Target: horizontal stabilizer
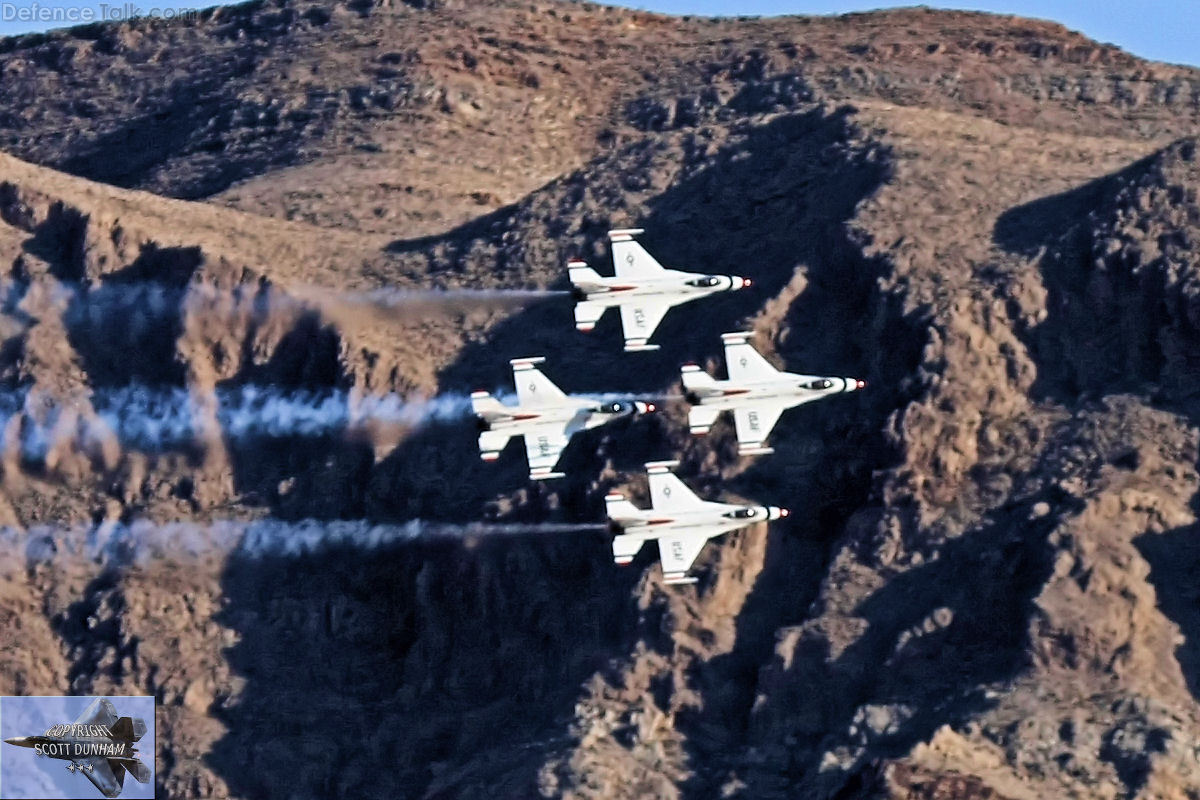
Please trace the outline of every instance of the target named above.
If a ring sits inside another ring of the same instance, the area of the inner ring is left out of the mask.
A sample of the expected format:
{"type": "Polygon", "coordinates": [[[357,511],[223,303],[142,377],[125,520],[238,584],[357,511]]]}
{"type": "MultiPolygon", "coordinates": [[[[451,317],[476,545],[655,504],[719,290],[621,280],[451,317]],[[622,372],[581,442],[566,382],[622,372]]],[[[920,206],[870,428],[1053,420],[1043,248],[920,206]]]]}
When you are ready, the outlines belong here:
{"type": "Polygon", "coordinates": [[[721,412],[721,409],[714,406],[707,406],[699,405],[690,407],[688,418],[690,433],[698,436],[707,434],[721,412]]]}
{"type": "Polygon", "coordinates": [[[685,390],[700,393],[704,393],[705,390],[710,390],[715,389],[715,380],[699,366],[695,364],[685,364],[681,369],[681,378],[685,390]]]}
{"type": "Polygon", "coordinates": [[[617,493],[612,493],[606,496],[606,512],[609,519],[619,524],[640,521],[643,515],[641,510],[636,507],[622,495],[617,493]]]}
{"type": "Polygon", "coordinates": [[[146,764],[139,760],[133,760],[124,762],[124,766],[131,776],[140,783],[149,783],[152,779],[152,774],[150,769],[146,764]]]}
{"type": "Polygon", "coordinates": [[[582,261],[571,261],[568,265],[568,275],[570,283],[574,286],[583,288],[598,287],[602,285],[602,278],[597,272],[582,261]]]}
{"type": "Polygon", "coordinates": [[[608,307],[599,303],[584,301],[579,301],[575,307],[575,317],[577,329],[584,332],[591,332],[608,307]]]}
{"type": "Polygon", "coordinates": [[[533,480],[543,480],[560,478],[565,477],[565,473],[555,472],[552,468],[534,467],[530,469],[530,478],[533,480]]]}
{"type": "Polygon", "coordinates": [[[645,541],[642,537],[622,534],[615,537],[612,544],[614,562],[620,565],[626,565],[631,562],[644,545],[645,541]]]}
{"type": "Polygon", "coordinates": [[[501,453],[506,447],[511,436],[510,434],[502,431],[485,431],[480,434],[478,442],[482,460],[487,461],[494,461],[498,459],[501,453]]]}
{"type": "Polygon", "coordinates": [[[485,391],[476,391],[471,394],[471,404],[473,412],[477,415],[486,419],[509,415],[510,410],[489,393],[485,391]]]}

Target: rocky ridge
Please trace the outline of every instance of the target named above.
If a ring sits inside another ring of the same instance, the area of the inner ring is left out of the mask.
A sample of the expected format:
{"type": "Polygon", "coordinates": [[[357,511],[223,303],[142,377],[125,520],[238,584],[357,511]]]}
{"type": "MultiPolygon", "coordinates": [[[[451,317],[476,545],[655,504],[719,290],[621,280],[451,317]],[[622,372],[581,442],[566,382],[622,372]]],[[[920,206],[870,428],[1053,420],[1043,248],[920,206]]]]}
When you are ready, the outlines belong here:
{"type": "Polygon", "coordinates": [[[809,20],[678,20],[581,4],[445,4],[430,7],[249,5],[214,11],[194,25],[139,23],[3,41],[7,148],[41,168],[6,157],[0,177],[0,258],[8,269],[0,368],[5,390],[35,389],[86,419],[95,392],[132,381],[204,393],[254,383],[372,393],[460,392],[503,382],[507,358],[545,352],[548,372],[572,390],[672,388],[681,359],[716,359],[719,333],[745,323],[768,356],[790,369],[863,375],[872,391],[785,417],[771,459],[738,462],[728,429],[694,442],[680,432],[679,411],[596,434],[571,449],[562,486],[527,487],[517,460],[480,465],[468,426],[448,422],[406,430],[238,442],[208,416],[209,438],[165,454],[65,435],[43,459],[24,458],[12,435],[45,411],[29,405],[11,421],[2,487],[13,538],[0,587],[0,610],[17,643],[2,650],[9,691],[146,691],[160,697],[158,781],[166,796],[328,795],[643,797],[1192,797],[1198,790],[1194,573],[1197,428],[1192,393],[1197,249],[1196,72],[1142,61],[1044,22],[920,10],[809,20]],[[267,558],[231,546],[129,562],[77,557],[67,533],[48,551],[36,525],[148,519],[594,520],[610,487],[639,492],[638,464],[680,452],[682,476],[701,490],[804,509],[785,525],[733,535],[706,550],[695,591],[663,587],[650,554],[614,573],[602,535],[446,541],[267,558]],[[568,255],[601,262],[606,229],[644,225],[646,245],[666,263],[750,274],[760,293],[713,300],[702,318],[669,317],[635,375],[616,353],[613,328],[576,337],[565,303],[364,320],[333,305],[255,301],[385,286],[554,288],[568,255]],[[71,313],[72,301],[150,279],[186,297],[131,338],[116,320],[71,313]],[[354,93],[351,79],[384,63],[393,94],[354,93]],[[264,95],[309,99],[274,116],[253,104],[264,95]],[[161,91],[163,72],[191,61],[208,63],[161,91]],[[495,135],[529,148],[496,162],[495,135]],[[112,102],[81,105],[102,80],[112,102]],[[208,202],[168,201],[127,187],[208,202]]]}

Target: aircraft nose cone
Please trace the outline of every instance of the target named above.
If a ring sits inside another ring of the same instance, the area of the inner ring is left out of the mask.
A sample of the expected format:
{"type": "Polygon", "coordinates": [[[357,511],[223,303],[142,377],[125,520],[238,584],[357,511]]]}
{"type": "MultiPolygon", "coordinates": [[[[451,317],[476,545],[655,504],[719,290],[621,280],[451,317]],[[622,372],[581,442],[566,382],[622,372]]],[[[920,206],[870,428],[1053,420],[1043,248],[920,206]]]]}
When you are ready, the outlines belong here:
{"type": "Polygon", "coordinates": [[[28,746],[28,737],[14,737],[3,740],[4,742],[10,744],[18,746],[28,746]]]}
{"type": "Polygon", "coordinates": [[[855,391],[863,389],[867,386],[867,382],[861,379],[847,378],[845,380],[847,391],[855,391]]]}
{"type": "Polygon", "coordinates": [[[786,518],[790,513],[789,509],[773,506],[767,507],[768,513],[768,520],[776,520],[786,518]]]}
{"type": "Polygon", "coordinates": [[[739,278],[740,282],[740,286],[735,288],[747,288],[752,286],[752,280],[748,278],[739,278]]]}
{"type": "Polygon", "coordinates": [[[651,413],[656,410],[656,406],[652,403],[639,401],[634,403],[636,410],[640,413],[651,413]]]}

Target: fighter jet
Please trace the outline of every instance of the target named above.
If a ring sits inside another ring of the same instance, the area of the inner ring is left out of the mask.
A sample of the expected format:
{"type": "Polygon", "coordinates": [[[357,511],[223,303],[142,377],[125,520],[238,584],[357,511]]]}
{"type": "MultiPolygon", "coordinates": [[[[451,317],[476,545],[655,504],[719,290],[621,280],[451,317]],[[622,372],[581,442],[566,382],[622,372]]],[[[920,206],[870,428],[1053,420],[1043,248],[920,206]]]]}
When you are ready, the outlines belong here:
{"type": "Polygon", "coordinates": [[[689,425],[692,433],[698,435],[706,434],[720,413],[728,410],[733,411],[740,455],[768,454],[774,450],[762,444],[784,410],[834,394],[859,390],[866,386],[865,381],[853,378],[813,376],[784,372],[775,368],[748,343],[749,333],[728,333],[723,335],[729,381],[717,381],[694,364],[682,366],[682,380],[688,399],[693,405],[689,412],[689,425]]]}
{"type": "Polygon", "coordinates": [[[615,419],[656,410],[653,403],[626,400],[600,401],[586,397],[566,395],[534,366],[546,359],[538,357],[511,360],[518,401],[516,406],[505,405],[484,390],[471,394],[471,403],[482,429],[478,440],[483,461],[492,461],[497,459],[511,437],[524,436],[531,480],[563,477],[563,473],[552,471],[574,433],[597,427],[615,419]]]}
{"type": "Polygon", "coordinates": [[[117,798],[121,792],[126,771],[142,784],[151,781],[151,771],[137,756],[135,745],[148,730],[142,718],[117,717],[113,704],[106,698],[96,698],[73,723],[52,726],[44,735],[9,738],[4,741],[8,744],[34,749],[35,755],[68,761],[65,768],[71,772],[77,771],[87,777],[106,798],[117,798]]]}
{"type": "Polygon", "coordinates": [[[714,293],[737,290],[751,285],[751,279],[734,276],[684,272],[665,268],[633,239],[643,229],[622,229],[609,231],[615,277],[603,277],[581,260],[572,260],[568,265],[569,278],[577,301],[575,312],[577,329],[589,332],[609,307],[619,307],[627,352],[659,349],[657,345],[649,345],[647,341],[670,308],[714,293]]]}
{"type": "Polygon", "coordinates": [[[709,538],[759,522],[781,519],[789,515],[789,510],[774,506],[735,505],[700,500],[670,469],[679,462],[646,463],[652,508],[648,510],[639,509],[618,492],[606,496],[607,513],[612,527],[619,532],[612,542],[614,562],[622,566],[630,563],[646,541],[657,540],[666,584],[694,583],[696,578],[686,574],[709,538]]]}

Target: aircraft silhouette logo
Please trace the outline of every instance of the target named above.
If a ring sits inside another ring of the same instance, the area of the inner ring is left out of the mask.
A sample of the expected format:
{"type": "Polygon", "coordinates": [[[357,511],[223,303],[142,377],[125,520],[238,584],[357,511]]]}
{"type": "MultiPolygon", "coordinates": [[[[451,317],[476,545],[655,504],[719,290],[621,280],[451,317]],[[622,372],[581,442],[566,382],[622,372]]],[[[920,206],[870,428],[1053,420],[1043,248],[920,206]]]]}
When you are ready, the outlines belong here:
{"type": "MultiPolygon", "coordinates": [[[[144,716],[120,715],[112,699],[101,697],[94,698],[73,720],[62,719],[65,702],[76,698],[41,698],[7,697],[0,700],[0,718],[6,747],[0,760],[0,798],[53,796],[69,798],[93,798],[99,795],[108,798],[118,798],[133,785],[125,782],[126,775],[142,785],[131,795],[154,796],[153,771],[146,759],[153,765],[154,742],[144,716]],[[93,788],[78,780],[66,779],[56,770],[60,765],[72,776],[79,775],[87,778],[93,788]],[[33,727],[38,721],[49,723],[40,734],[33,727]]],[[[122,705],[133,705],[153,722],[153,698],[118,698],[122,705]]]]}

